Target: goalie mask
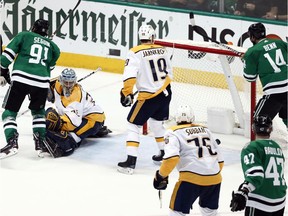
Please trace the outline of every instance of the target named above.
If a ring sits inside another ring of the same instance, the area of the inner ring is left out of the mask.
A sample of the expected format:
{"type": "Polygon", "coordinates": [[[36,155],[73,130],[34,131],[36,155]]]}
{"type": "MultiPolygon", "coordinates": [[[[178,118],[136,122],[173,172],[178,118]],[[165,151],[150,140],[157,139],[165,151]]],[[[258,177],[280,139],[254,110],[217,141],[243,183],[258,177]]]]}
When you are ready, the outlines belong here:
{"type": "Polygon", "coordinates": [[[61,85],[63,90],[63,94],[65,97],[69,97],[71,94],[74,86],[75,86],[77,78],[76,74],[74,70],[69,68],[65,68],[61,73],[60,78],[59,76],[59,81],[61,85]]]}
{"type": "Polygon", "coordinates": [[[45,37],[46,36],[48,35],[49,26],[49,22],[47,20],[41,19],[37,19],[39,20],[36,20],[32,27],[32,32],[38,33],[39,34],[45,37]]]}
{"type": "Polygon", "coordinates": [[[271,118],[267,115],[260,115],[255,117],[254,116],[252,128],[254,132],[258,135],[269,136],[272,131],[272,122],[271,118]]]}
{"type": "Polygon", "coordinates": [[[139,38],[140,42],[142,40],[147,40],[153,42],[155,37],[156,37],[156,36],[155,32],[152,26],[150,25],[143,25],[139,28],[138,35],[139,33],[139,38]]]}
{"type": "Polygon", "coordinates": [[[192,109],[189,105],[182,105],[178,107],[176,117],[176,123],[179,124],[191,123],[194,122],[195,118],[194,113],[192,109]]]}

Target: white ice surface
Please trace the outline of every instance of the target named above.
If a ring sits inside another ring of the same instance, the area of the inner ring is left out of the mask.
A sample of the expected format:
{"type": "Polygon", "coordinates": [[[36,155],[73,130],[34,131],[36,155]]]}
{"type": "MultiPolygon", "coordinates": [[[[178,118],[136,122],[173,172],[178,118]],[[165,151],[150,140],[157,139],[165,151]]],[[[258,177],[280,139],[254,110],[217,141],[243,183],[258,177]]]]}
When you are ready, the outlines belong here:
{"type": "MultiPolygon", "coordinates": [[[[153,188],[152,183],[155,171],[160,167],[152,163],[151,156],[159,151],[151,136],[141,136],[141,141],[136,169],[134,175],[121,174],[116,171],[117,163],[126,159],[125,140],[126,118],[129,108],[121,107],[119,91],[122,85],[122,76],[111,73],[99,72],[80,82],[85,90],[89,91],[96,101],[101,104],[107,115],[106,125],[114,132],[109,137],[96,139],[87,139],[81,147],[72,155],[68,157],[54,159],[48,156],[42,159],[38,158],[35,151],[32,136],[32,118],[29,112],[17,119],[18,127],[20,135],[19,140],[19,153],[14,156],[0,161],[0,216],[98,216],[102,215],[109,216],[161,216],[168,215],[169,199],[178,176],[176,169],[170,176],[168,188],[163,193],[163,205],[161,209],[157,191],[153,188]]],[[[243,176],[239,160],[240,150],[244,144],[248,142],[247,138],[237,135],[227,135],[215,134],[221,140],[226,164],[223,170],[223,180],[220,199],[219,214],[223,216],[243,215],[243,212],[232,213],[229,208],[232,190],[236,189],[243,180],[243,176]]],[[[83,69],[75,69],[79,79],[92,71],[83,69]]],[[[200,215],[197,201],[189,215],[200,215]]],[[[6,146],[3,130],[0,130],[0,147],[6,146]]],[[[7,87],[3,87],[0,93],[0,102],[2,103],[7,87]]],[[[52,77],[58,75],[63,68],[58,66],[53,72],[52,77]]],[[[21,108],[20,113],[26,110],[28,105],[27,99],[21,108]]],[[[284,214],[288,216],[288,203],[284,214]]],[[[287,162],[286,164],[286,179],[287,175],[287,162]]],[[[2,120],[0,125],[2,129],[2,120]]]]}

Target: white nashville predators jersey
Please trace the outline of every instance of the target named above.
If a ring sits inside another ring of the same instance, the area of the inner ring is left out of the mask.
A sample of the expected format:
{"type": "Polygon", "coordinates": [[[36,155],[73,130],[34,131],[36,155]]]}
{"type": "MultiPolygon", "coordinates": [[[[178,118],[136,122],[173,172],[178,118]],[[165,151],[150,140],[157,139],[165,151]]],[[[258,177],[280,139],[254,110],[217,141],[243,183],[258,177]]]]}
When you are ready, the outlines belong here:
{"type": "Polygon", "coordinates": [[[173,164],[173,158],[179,157],[179,160],[177,164],[177,168],[180,173],[180,180],[187,181],[195,184],[202,185],[209,185],[221,183],[222,178],[220,173],[224,163],[223,157],[220,149],[217,143],[212,136],[211,132],[207,128],[200,125],[190,124],[185,124],[172,127],[167,132],[165,136],[165,149],[164,162],[166,159],[169,165],[169,160],[171,160],[171,164],[173,164]]]}
{"type": "Polygon", "coordinates": [[[129,50],[126,61],[123,75],[124,89],[125,95],[133,93],[133,87],[136,81],[136,87],[139,93],[138,98],[143,99],[151,98],[152,95],[155,96],[160,93],[168,86],[172,79],[172,68],[170,58],[165,48],[161,46],[152,44],[143,44],[132,48],[129,50]]]}
{"type": "Polygon", "coordinates": [[[56,82],[54,90],[55,100],[55,105],[59,114],[61,118],[65,122],[63,126],[65,130],[72,131],[81,124],[83,117],[87,118],[92,119],[99,122],[103,122],[105,119],[105,115],[103,110],[93,99],[90,94],[82,89],[81,85],[77,84],[74,87],[70,96],[69,97],[65,97],[62,92],[62,87],[58,80],[56,82]]]}

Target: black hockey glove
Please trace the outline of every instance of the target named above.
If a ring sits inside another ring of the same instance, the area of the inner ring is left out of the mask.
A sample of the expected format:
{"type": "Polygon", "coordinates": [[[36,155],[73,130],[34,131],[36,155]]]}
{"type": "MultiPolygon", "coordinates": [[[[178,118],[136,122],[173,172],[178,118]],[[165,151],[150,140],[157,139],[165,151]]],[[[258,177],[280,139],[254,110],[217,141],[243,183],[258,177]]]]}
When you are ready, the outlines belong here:
{"type": "Polygon", "coordinates": [[[52,90],[50,86],[48,89],[47,100],[48,101],[52,103],[56,102],[55,101],[55,97],[53,89],[52,90]]]}
{"type": "MultiPolygon", "coordinates": [[[[7,83],[10,84],[11,82],[9,69],[8,68],[4,69],[5,68],[0,67],[0,76],[4,77],[7,83]]],[[[6,86],[4,85],[6,84],[4,80],[2,80],[0,85],[2,86],[6,86]]]]}
{"type": "Polygon", "coordinates": [[[167,177],[163,177],[159,174],[159,170],[157,170],[155,174],[154,180],[153,181],[153,185],[155,189],[160,190],[165,190],[167,188],[168,180],[168,175],[167,177]]]}
{"type": "Polygon", "coordinates": [[[132,105],[133,104],[133,100],[134,98],[133,94],[130,94],[125,97],[121,89],[120,93],[121,97],[120,101],[122,105],[122,106],[127,107],[132,105]]]}
{"type": "Polygon", "coordinates": [[[231,210],[232,212],[244,210],[246,206],[246,202],[248,198],[249,189],[248,188],[247,181],[239,186],[238,190],[234,192],[233,190],[232,195],[232,199],[230,204],[231,210]]]}

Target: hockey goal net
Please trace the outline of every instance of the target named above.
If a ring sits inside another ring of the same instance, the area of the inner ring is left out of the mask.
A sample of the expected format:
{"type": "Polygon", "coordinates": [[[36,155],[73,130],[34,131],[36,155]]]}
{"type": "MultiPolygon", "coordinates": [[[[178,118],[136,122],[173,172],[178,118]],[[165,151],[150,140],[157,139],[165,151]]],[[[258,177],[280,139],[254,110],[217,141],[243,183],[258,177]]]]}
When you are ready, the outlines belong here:
{"type": "MultiPolygon", "coordinates": [[[[166,124],[168,126],[175,123],[174,119],[178,106],[186,104],[190,105],[193,109],[195,114],[196,122],[206,125],[216,132],[230,134],[232,133],[244,135],[253,139],[251,128],[251,110],[254,110],[256,101],[262,96],[262,88],[259,80],[252,85],[243,78],[243,63],[238,55],[225,47],[211,42],[199,42],[188,40],[156,40],[155,43],[166,47],[171,55],[173,68],[172,97],[170,108],[170,116],[166,124]]],[[[285,128],[285,126],[278,117],[275,120],[274,126],[277,136],[285,137],[288,132],[277,128],[285,128]]],[[[232,49],[245,54],[246,48],[229,45],[232,49]]]]}

